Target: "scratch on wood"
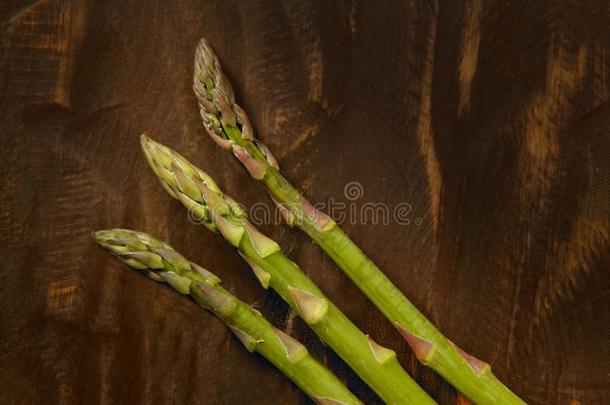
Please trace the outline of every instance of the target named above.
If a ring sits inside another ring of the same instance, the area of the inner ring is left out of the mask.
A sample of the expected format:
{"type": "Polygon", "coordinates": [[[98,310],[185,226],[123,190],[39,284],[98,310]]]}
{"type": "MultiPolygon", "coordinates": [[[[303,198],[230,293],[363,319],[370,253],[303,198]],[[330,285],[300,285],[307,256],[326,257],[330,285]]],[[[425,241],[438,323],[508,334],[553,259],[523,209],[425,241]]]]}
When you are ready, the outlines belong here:
{"type": "Polygon", "coordinates": [[[283,156],[287,154],[292,153],[297,149],[307,140],[316,134],[317,134],[321,127],[320,123],[313,123],[313,124],[302,129],[296,136],[287,149],[287,151],[283,152],[282,155],[283,156]]]}
{"type": "Polygon", "coordinates": [[[352,43],[354,43],[355,39],[356,29],[356,21],[357,7],[356,0],[352,0],[350,6],[349,14],[348,15],[349,25],[349,29],[351,36],[352,43]]]}
{"type": "Polygon", "coordinates": [[[42,0],[27,8],[13,19],[12,35],[8,47],[8,68],[14,76],[11,85],[15,86],[14,93],[25,98],[33,98],[36,103],[56,103],[70,109],[70,81],[72,61],[70,54],[74,44],[79,41],[83,32],[84,18],[84,9],[65,1],[59,2],[48,0],[42,0]],[[24,48],[31,51],[23,52],[24,48]]]}
{"type": "MultiPolygon", "coordinates": [[[[589,52],[585,45],[581,45],[574,49],[570,49],[568,40],[561,34],[555,34],[550,44],[547,64],[545,85],[526,105],[523,111],[524,129],[523,146],[519,157],[519,168],[521,175],[518,198],[525,217],[535,218],[545,212],[552,181],[556,177],[560,155],[559,133],[571,117],[570,113],[573,109],[573,97],[582,85],[585,74],[586,63],[589,52]]],[[[520,251],[518,262],[519,263],[514,296],[520,296],[524,268],[533,253],[533,244],[535,227],[527,227],[523,236],[524,245],[520,251]]],[[[517,315],[521,311],[516,301],[511,317],[509,336],[507,342],[507,356],[511,355],[515,343],[513,337],[517,315]]],[[[544,300],[539,300],[542,296],[538,295],[534,306],[538,308],[535,312],[540,313],[544,300]]],[[[553,274],[549,272],[549,282],[552,283],[553,274]]]]}
{"type": "Polygon", "coordinates": [[[462,47],[459,68],[459,94],[458,115],[461,116],[469,107],[472,82],[476,72],[478,60],[479,48],[481,34],[480,29],[480,22],[482,10],[482,0],[469,0],[466,5],[466,19],[464,28],[462,34],[462,47]]]}
{"type": "MultiPolygon", "coordinates": [[[[104,271],[102,275],[103,278],[99,287],[101,291],[99,302],[96,308],[97,312],[93,318],[92,327],[100,333],[110,334],[119,332],[120,305],[119,296],[122,286],[119,279],[118,271],[110,270],[104,271]]],[[[113,258],[108,258],[109,264],[114,262],[109,261],[113,258]]]]}
{"type": "Polygon", "coordinates": [[[420,152],[425,160],[426,172],[428,180],[428,186],[430,189],[430,211],[432,219],[432,227],[435,233],[438,227],[440,206],[440,196],[442,181],[439,164],[434,145],[431,121],[431,100],[432,84],[434,65],[434,50],[436,38],[437,11],[439,7],[435,7],[435,11],[426,37],[428,45],[426,50],[424,75],[422,81],[420,111],[417,133],[420,152]]]}
{"type": "Polygon", "coordinates": [[[17,10],[5,20],[0,23],[0,28],[3,28],[8,25],[12,23],[23,15],[31,11],[35,6],[41,2],[41,0],[32,0],[27,3],[17,10]]]}
{"type": "Polygon", "coordinates": [[[562,266],[564,270],[560,277],[554,279],[550,287],[550,291],[544,303],[544,310],[554,307],[557,300],[562,296],[572,296],[579,286],[583,275],[590,273],[595,268],[594,261],[610,248],[610,164],[605,160],[610,152],[610,145],[598,151],[590,152],[588,167],[588,188],[585,195],[581,197],[580,209],[577,216],[574,220],[574,226],[571,233],[562,266]]]}
{"type": "Polygon", "coordinates": [[[43,251],[39,258],[40,265],[34,274],[35,282],[46,295],[46,311],[52,316],[68,320],[82,319],[84,309],[81,286],[81,280],[78,276],[82,271],[81,264],[82,258],[88,255],[82,251],[88,249],[89,236],[95,216],[92,214],[98,207],[102,197],[95,192],[97,184],[91,179],[87,166],[68,157],[60,159],[62,155],[60,147],[50,155],[53,164],[51,172],[55,173],[55,180],[63,186],[46,191],[45,198],[46,203],[41,205],[38,220],[41,228],[45,230],[46,242],[49,247],[43,251]]]}
{"type": "Polygon", "coordinates": [[[72,314],[77,300],[77,287],[75,282],[72,278],[59,281],[53,281],[49,286],[47,292],[47,299],[46,306],[47,310],[51,315],[58,316],[63,316],[72,314]]]}
{"type": "Polygon", "coordinates": [[[295,3],[288,6],[287,14],[294,37],[299,45],[305,60],[305,65],[308,81],[308,100],[323,107],[326,103],[323,99],[323,75],[324,71],[323,56],[320,47],[320,31],[317,26],[318,16],[313,3],[307,2],[299,3],[295,3]]]}
{"type": "Polygon", "coordinates": [[[527,207],[530,202],[536,201],[538,205],[537,209],[542,209],[547,199],[541,197],[545,195],[548,190],[550,179],[555,173],[556,167],[556,160],[559,155],[559,146],[558,133],[568,118],[568,113],[572,104],[571,99],[582,83],[588,51],[584,45],[580,46],[578,52],[570,52],[562,42],[561,37],[557,37],[552,42],[547,67],[546,85],[543,91],[539,92],[525,108],[525,134],[523,154],[521,160],[523,189],[520,194],[527,207]]]}
{"type": "Polygon", "coordinates": [[[609,89],[609,83],[606,48],[604,46],[600,41],[595,41],[593,48],[593,89],[600,102],[606,102],[609,97],[608,93],[609,89]]]}
{"type": "Polygon", "coordinates": [[[41,353],[42,367],[51,369],[52,371],[51,377],[54,382],[54,387],[56,391],[56,403],[74,403],[75,401],[73,381],[74,381],[74,371],[69,360],[65,357],[65,353],[61,352],[61,349],[50,343],[46,343],[46,346],[41,353]]]}
{"type": "Polygon", "coordinates": [[[307,52],[306,56],[308,72],[309,85],[308,100],[318,103],[324,104],[322,99],[323,87],[323,63],[321,51],[319,49],[319,39],[317,39],[313,45],[313,49],[307,52]]]}
{"type": "Polygon", "coordinates": [[[99,396],[100,404],[111,403],[112,401],[112,366],[116,357],[116,343],[113,341],[105,341],[102,346],[101,352],[99,354],[99,370],[100,368],[99,396]]]}

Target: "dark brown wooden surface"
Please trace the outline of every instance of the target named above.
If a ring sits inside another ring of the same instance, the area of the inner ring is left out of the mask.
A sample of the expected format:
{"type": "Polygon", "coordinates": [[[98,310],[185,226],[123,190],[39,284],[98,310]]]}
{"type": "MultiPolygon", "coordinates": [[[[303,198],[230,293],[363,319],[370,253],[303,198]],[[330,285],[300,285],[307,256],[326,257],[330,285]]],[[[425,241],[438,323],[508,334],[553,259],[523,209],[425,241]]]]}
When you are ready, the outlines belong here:
{"type": "MultiPolygon", "coordinates": [[[[139,153],[138,134],[145,132],[179,151],[213,175],[223,188],[247,206],[269,199],[234,160],[204,136],[190,87],[194,47],[203,35],[214,45],[260,136],[275,152],[289,179],[314,201],[350,202],[343,193],[346,183],[360,183],[365,193],[356,203],[411,204],[410,225],[347,223],[345,229],[427,316],[460,346],[492,364],[496,374],[531,404],[610,404],[610,51],[609,8],[607,0],[523,1],[506,0],[424,1],[100,1],[3,0],[0,10],[0,257],[0,403],[75,403],[280,404],[309,403],[306,397],[263,359],[248,354],[215,318],[167,288],[128,270],[93,244],[89,232],[100,228],[127,227],[150,232],[221,276],[226,286],[301,340],[368,404],[379,401],[345,365],[313,335],[273,292],[264,292],[236,253],[220,238],[189,222],[182,207],[164,193],[139,153]]],[[[402,363],[442,405],[460,402],[453,389],[416,361],[393,328],[318,248],[299,232],[278,224],[263,226],[358,325],[398,353],[402,363]]]]}

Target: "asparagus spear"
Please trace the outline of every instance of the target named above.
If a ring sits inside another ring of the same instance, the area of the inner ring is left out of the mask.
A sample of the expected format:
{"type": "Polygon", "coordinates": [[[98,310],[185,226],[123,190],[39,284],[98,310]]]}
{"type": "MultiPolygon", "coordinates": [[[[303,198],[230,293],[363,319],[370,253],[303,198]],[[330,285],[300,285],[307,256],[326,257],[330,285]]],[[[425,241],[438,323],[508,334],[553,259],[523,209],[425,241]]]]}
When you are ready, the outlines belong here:
{"type": "Polygon", "coordinates": [[[235,101],[231,86],[223,72],[216,56],[206,41],[202,39],[197,49],[195,59],[194,90],[199,102],[201,116],[206,130],[212,139],[223,148],[231,151],[244,166],[253,178],[262,182],[290,226],[295,225],[311,237],[343,270],[398,330],[412,349],[420,362],[434,369],[455,387],[473,401],[480,404],[523,404],[524,402],[513,393],[494,376],[489,365],[461,350],[439,332],[436,328],[401,292],[343,231],[332,219],[312,206],[282,175],[276,160],[266,146],[254,137],[254,132],[246,113],[235,101]]]}
{"type": "Polygon", "coordinates": [[[155,281],[166,282],[182,294],[189,295],[203,307],[211,311],[224,322],[250,352],[257,352],[266,358],[279,369],[317,403],[322,405],[341,404],[362,404],[338,379],[335,375],[311,356],[303,345],[288,335],[272,326],[258,311],[236,298],[220,285],[220,279],[212,273],[189,261],[178,253],[170,246],[145,233],[124,229],[96,231],[93,236],[97,243],[108,250],[124,263],[131,267],[142,271],[155,281]]]}
{"type": "Polygon", "coordinates": [[[322,292],[301,270],[297,265],[286,257],[276,242],[262,234],[249,222],[246,214],[234,200],[224,195],[212,179],[205,173],[191,164],[183,157],[174,151],[151,140],[144,135],[141,139],[144,152],[151,167],[171,195],[182,202],[198,220],[211,230],[218,232],[235,247],[250,266],[263,287],[274,289],[316,333],[333,350],[388,404],[431,404],[435,403],[410,377],[398,363],[395,352],[379,345],[355,326],[322,292]]]}

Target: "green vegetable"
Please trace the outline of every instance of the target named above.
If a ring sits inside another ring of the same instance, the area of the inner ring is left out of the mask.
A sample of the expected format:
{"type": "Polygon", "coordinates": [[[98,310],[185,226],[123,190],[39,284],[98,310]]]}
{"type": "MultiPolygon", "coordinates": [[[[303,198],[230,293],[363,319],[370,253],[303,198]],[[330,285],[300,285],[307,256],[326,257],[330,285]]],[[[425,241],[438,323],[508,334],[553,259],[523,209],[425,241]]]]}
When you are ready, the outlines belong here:
{"type": "Polygon", "coordinates": [[[256,310],[238,299],[221,286],[219,278],[207,270],[187,260],[168,245],[145,233],[123,229],[96,231],[93,236],[98,243],[130,267],[140,270],[154,280],[167,283],[182,294],[189,295],[203,307],[211,311],[224,322],[249,351],[261,354],[279,369],[318,404],[362,404],[340,381],[337,377],[311,356],[303,345],[285,333],[275,328],[256,310]]]}
{"type": "Polygon", "coordinates": [[[489,365],[460,350],[437,329],[400,291],[384,274],[340,228],[331,218],[316,209],[282,176],[276,160],[267,147],[254,137],[254,132],[247,115],[240,106],[236,104],[231,86],[223,73],[218,59],[205,40],[201,40],[195,56],[194,90],[198,100],[205,129],[214,141],[223,148],[231,151],[245,167],[253,178],[263,183],[289,225],[295,225],[309,235],[343,270],[398,330],[413,350],[420,362],[434,369],[457,389],[477,404],[524,404],[522,400],[513,393],[494,376],[489,365]]]}
{"type": "Polygon", "coordinates": [[[271,287],[286,301],[329,347],[333,349],[387,404],[435,404],[401,367],[394,352],[377,344],[354,325],[320,290],[301,270],[298,266],[284,255],[277,243],[261,233],[249,222],[245,213],[234,200],[224,195],[209,176],[172,150],[142,136],[142,146],[150,165],[170,195],[179,200],[209,229],[218,232],[237,249],[248,262],[264,288],[271,287]]]}

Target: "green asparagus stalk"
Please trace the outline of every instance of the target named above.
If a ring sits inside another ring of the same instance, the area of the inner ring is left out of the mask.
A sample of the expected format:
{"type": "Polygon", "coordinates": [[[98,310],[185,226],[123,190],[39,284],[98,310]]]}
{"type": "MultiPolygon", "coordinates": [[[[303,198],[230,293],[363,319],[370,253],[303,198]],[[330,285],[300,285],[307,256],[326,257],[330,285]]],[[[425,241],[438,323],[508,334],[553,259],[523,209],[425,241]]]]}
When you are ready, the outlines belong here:
{"type": "Polygon", "coordinates": [[[302,271],[297,265],[286,257],[276,242],[262,234],[250,223],[244,210],[231,198],[223,194],[213,180],[205,173],[191,164],[176,152],[151,140],[143,135],[142,146],[150,166],[173,197],[181,201],[198,220],[211,230],[218,232],[235,247],[250,266],[263,287],[271,287],[284,299],[327,345],[332,348],[387,404],[431,404],[435,403],[411,378],[398,363],[395,352],[376,343],[353,324],[322,292],[302,271]]]}
{"type": "Polygon", "coordinates": [[[477,404],[523,404],[524,402],[513,393],[494,376],[489,365],[462,351],[443,335],[438,330],[402,293],[344,232],[332,219],[312,206],[282,175],[276,160],[266,146],[254,137],[254,132],[246,113],[235,101],[231,86],[223,72],[216,56],[206,41],[201,40],[195,55],[194,89],[199,102],[201,116],[206,130],[212,139],[224,149],[230,150],[245,167],[252,177],[264,185],[288,224],[300,228],[318,244],[368,297],[397,329],[412,349],[420,362],[434,369],[456,388],[477,404]]]}
{"type": "Polygon", "coordinates": [[[114,229],[95,232],[93,236],[97,243],[109,251],[124,263],[133,268],[141,271],[154,280],[167,283],[182,294],[189,295],[203,307],[209,310],[222,320],[250,352],[258,352],[280,370],[317,403],[322,405],[343,404],[362,404],[338,379],[334,374],[312,357],[303,345],[285,333],[275,328],[256,310],[238,299],[221,286],[219,278],[207,270],[187,260],[170,246],[145,233],[124,229],[114,229]]]}

